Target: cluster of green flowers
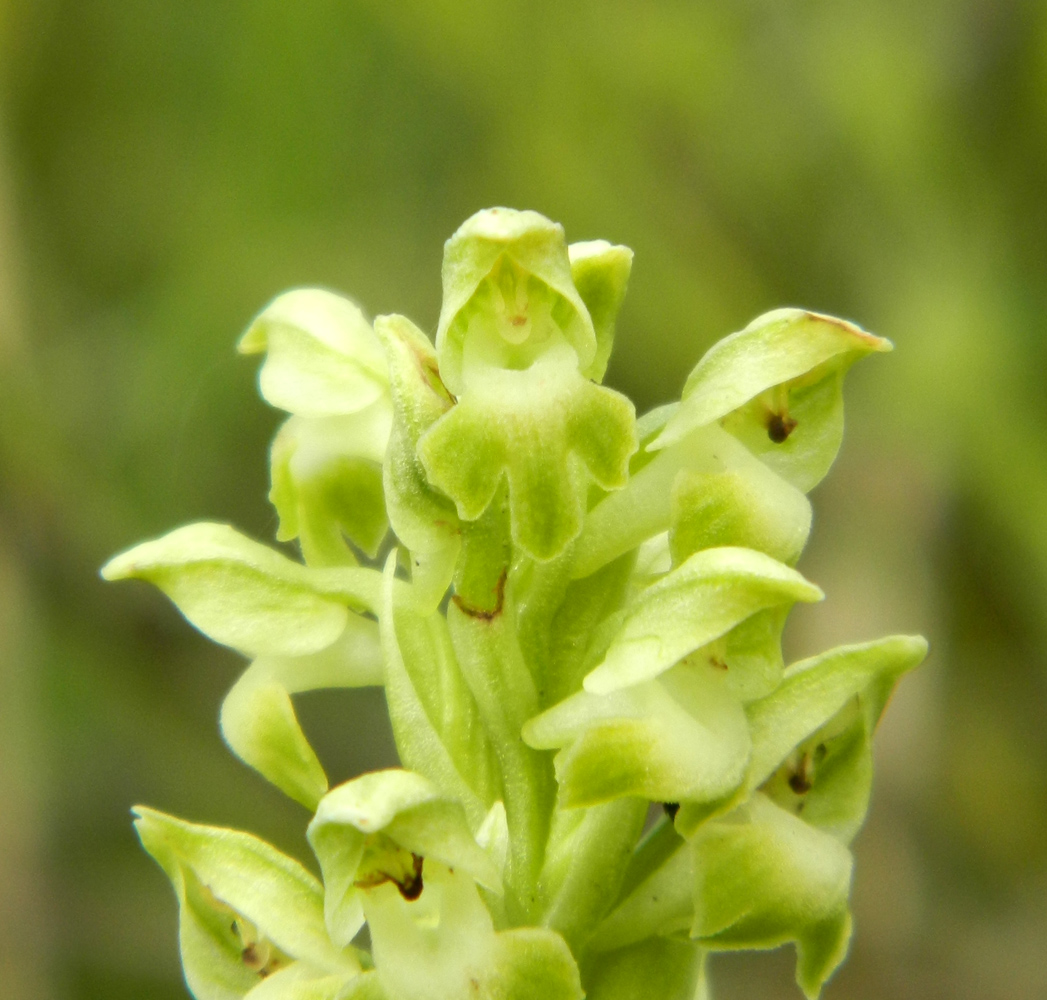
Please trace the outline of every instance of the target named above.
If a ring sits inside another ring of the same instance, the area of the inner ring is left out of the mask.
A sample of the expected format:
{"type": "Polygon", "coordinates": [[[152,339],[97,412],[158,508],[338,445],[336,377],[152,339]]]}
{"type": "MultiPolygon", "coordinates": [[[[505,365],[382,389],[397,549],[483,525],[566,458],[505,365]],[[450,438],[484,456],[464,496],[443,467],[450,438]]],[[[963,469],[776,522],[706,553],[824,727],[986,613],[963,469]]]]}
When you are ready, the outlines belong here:
{"type": "Polygon", "coordinates": [[[794,567],[811,529],[807,492],[826,475],[843,437],[842,379],[855,359],[891,346],[846,322],[796,309],[773,311],[711,348],[689,377],[680,401],[637,418],[630,400],[602,385],[633,254],[603,241],[567,245],[562,228],[536,213],[494,208],[471,217],[445,245],[444,296],[435,345],[406,317],[381,315],[371,324],[351,301],[320,289],[291,290],[267,306],[241,339],[241,352],[266,354],[259,381],[266,400],[291,414],[271,446],[272,500],[279,514],[279,541],[298,540],[304,564],[218,523],[195,523],[115,557],[102,571],[107,579],[142,578],[159,586],[199,630],[252,660],[222,705],[221,731],[234,753],[313,814],[307,830],[323,879],[249,833],[191,824],[147,808],[136,809],[138,835],[176,888],[184,975],[196,1000],[690,1000],[708,995],[703,965],[708,952],[797,944],[797,982],[813,998],[842,959],[850,937],[851,842],[869,805],[872,734],[897,679],[925,657],[926,642],[910,636],[839,648],[785,668],[780,638],[790,606],[823,597],[794,567]],[[402,768],[364,774],[333,789],[292,708],[297,691],[383,684],[402,768]]]}

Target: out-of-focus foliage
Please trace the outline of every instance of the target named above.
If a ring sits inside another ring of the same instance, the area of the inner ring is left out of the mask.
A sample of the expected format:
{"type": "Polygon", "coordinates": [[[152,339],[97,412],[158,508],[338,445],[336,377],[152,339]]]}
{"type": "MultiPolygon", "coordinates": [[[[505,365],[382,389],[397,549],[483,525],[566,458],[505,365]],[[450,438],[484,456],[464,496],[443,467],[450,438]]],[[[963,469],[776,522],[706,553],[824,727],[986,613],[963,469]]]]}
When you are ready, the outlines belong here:
{"type": "MultiPolygon", "coordinates": [[[[536,207],[580,238],[607,236],[637,253],[607,381],[647,407],[673,397],[704,348],[767,309],[789,303],[847,316],[896,343],[895,354],[852,375],[848,435],[835,476],[812,495],[820,530],[800,567],[833,598],[801,616],[788,635],[794,654],[890,631],[929,631],[935,655],[923,674],[904,683],[882,729],[878,787],[869,824],[857,842],[856,937],[852,957],[826,997],[1015,998],[1047,993],[1047,400],[1042,374],[1047,366],[1047,7],[1035,0],[874,0],[861,4],[764,0],[584,4],[573,0],[276,2],[0,0],[0,981],[11,1000],[182,997],[167,888],[135,846],[126,806],[158,800],[184,816],[254,829],[305,858],[299,813],[222,750],[216,708],[239,663],[193,635],[151,591],[106,591],[94,575],[107,554],[178,522],[213,516],[272,537],[277,519],[266,503],[266,450],[279,418],[256,398],[252,365],[236,357],[233,344],[260,304],[293,284],[323,284],[355,295],[369,314],[400,310],[435,332],[441,239],[479,206],[536,207]]],[[[303,707],[304,722],[343,777],[390,761],[391,745],[374,694],[351,693],[303,707]]],[[[747,959],[713,964],[718,997],[775,997],[790,989],[787,962],[747,959]]]]}

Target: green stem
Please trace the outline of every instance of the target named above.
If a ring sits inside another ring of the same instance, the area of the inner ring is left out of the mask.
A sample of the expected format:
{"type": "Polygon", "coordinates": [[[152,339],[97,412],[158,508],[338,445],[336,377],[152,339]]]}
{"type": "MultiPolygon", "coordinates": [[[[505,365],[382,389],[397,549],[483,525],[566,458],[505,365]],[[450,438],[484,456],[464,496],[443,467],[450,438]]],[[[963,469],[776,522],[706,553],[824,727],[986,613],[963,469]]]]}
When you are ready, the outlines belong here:
{"type": "Polygon", "coordinates": [[[543,893],[547,899],[542,923],[563,934],[575,955],[579,955],[585,942],[616,899],[646,818],[648,803],[640,798],[623,798],[584,810],[584,814],[567,834],[559,838],[552,835],[543,874],[543,893]]]}
{"type": "Polygon", "coordinates": [[[537,693],[508,618],[508,608],[492,619],[475,618],[453,604],[448,609],[448,622],[463,674],[471,688],[501,770],[510,843],[509,871],[506,878],[510,920],[532,922],[539,903],[537,887],[556,789],[550,753],[531,750],[520,737],[522,724],[538,712],[537,693]]]}
{"type": "Polygon", "coordinates": [[[538,884],[556,791],[550,753],[531,750],[520,737],[523,724],[541,709],[534,680],[520,648],[516,610],[506,583],[513,551],[509,535],[508,504],[504,489],[480,519],[462,526],[462,546],[454,595],[447,611],[447,622],[462,673],[470,687],[501,772],[510,844],[507,878],[507,914],[511,923],[533,923],[539,906],[538,884]]]}

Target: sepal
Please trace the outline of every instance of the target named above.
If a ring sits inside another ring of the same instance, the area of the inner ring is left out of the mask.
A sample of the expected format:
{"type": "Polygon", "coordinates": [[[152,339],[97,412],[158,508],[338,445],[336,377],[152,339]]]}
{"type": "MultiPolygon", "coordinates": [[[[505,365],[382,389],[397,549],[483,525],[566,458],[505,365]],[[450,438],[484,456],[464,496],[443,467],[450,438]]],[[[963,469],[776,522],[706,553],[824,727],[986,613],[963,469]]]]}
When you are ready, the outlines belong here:
{"type": "Polygon", "coordinates": [[[742,705],[718,676],[706,668],[680,664],[654,680],[602,694],[581,691],[528,722],[523,728],[523,740],[536,749],[562,748],[554,761],[564,807],[590,806],[625,796],[638,796],[653,801],[717,800],[733,792],[743,780],[750,750],[750,740],[742,705]]]}
{"type": "Polygon", "coordinates": [[[259,377],[262,396],[274,406],[302,416],[315,417],[354,413],[368,406],[387,391],[387,374],[382,350],[361,310],[346,298],[321,289],[305,288],[282,293],[257,316],[239,342],[238,349],[245,354],[267,352],[259,377]]]}
{"type": "Polygon", "coordinates": [[[391,405],[387,397],[382,397],[367,408],[351,415],[312,419],[292,416],[280,429],[270,450],[271,486],[269,497],[280,518],[277,540],[299,539],[306,562],[312,565],[353,565],[357,561],[345,541],[345,536],[373,559],[388,530],[382,467],[392,419],[391,405]]]}
{"type": "Polygon", "coordinates": [[[180,937],[183,966],[188,984],[197,1000],[226,1000],[244,995],[263,978],[298,959],[327,974],[348,975],[360,971],[356,957],[332,944],[323,921],[323,888],[300,864],[254,836],[239,831],[192,824],[144,807],[136,807],[135,826],[143,845],[166,872],[178,897],[180,937]]]}
{"type": "Polygon", "coordinates": [[[376,606],[380,576],[376,571],[354,567],[335,569],[310,569],[246,537],[224,523],[198,522],[137,546],[113,558],[100,572],[106,580],[134,578],[148,580],[164,591],[191,623],[215,641],[250,655],[297,656],[317,652],[334,642],[345,628],[349,613],[347,606],[370,610],[376,606]]]}
{"type": "Polygon", "coordinates": [[[573,282],[563,228],[535,212],[496,208],[480,211],[468,219],[445,244],[443,267],[443,300],[436,341],[442,378],[451,391],[461,396],[469,382],[468,355],[484,359],[486,366],[520,369],[528,367],[548,349],[562,343],[570,346],[587,378],[597,352],[597,340],[590,315],[573,282]]]}
{"type": "Polygon", "coordinates": [[[430,484],[417,453],[418,440],[455,402],[441,380],[435,352],[427,337],[409,320],[401,316],[379,316],[375,322],[375,330],[387,354],[394,418],[383,471],[386,506],[393,529],[412,554],[412,576],[419,604],[427,610],[435,610],[450,583],[460,545],[460,529],[454,503],[430,484]]]}
{"type": "Polygon", "coordinates": [[[845,321],[800,309],[779,309],[758,317],[743,330],[724,338],[712,347],[693,370],[683,390],[681,407],[651,448],[657,451],[681,440],[696,429],[718,420],[781,476],[806,493],[823,478],[835,458],[843,433],[842,381],[849,366],[870,352],[891,350],[891,343],[845,321]]]}
{"type": "Polygon", "coordinates": [[[232,688],[223,702],[220,715],[220,727],[226,743],[235,754],[291,798],[312,811],[329,787],[325,771],[300,726],[288,691],[279,681],[268,677],[265,661],[256,661],[232,688]]]}
{"type": "MultiPolygon", "coordinates": [[[[584,577],[653,536],[671,528],[677,562],[699,549],[720,543],[755,548],[785,562],[793,563],[804,547],[811,527],[811,504],[800,491],[771,470],[734,437],[715,424],[698,429],[661,451],[640,450],[632,459],[629,483],[622,489],[602,499],[589,513],[577,543],[573,577],[584,577]],[[736,499],[744,505],[723,518],[715,503],[702,509],[703,497],[693,489],[693,483],[730,483],[736,499]]],[[[666,406],[638,421],[642,442],[649,442],[676,410],[666,406]]]]}
{"type": "Polygon", "coordinates": [[[685,657],[722,636],[758,612],[771,607],[821,600],[824,594],[794,570],[761,553],[743,548],[725,547],[697,552],[640,595],[610,646],[602,663],[585,677],[584,690],[600,695],[654,678],[685,657]]]}

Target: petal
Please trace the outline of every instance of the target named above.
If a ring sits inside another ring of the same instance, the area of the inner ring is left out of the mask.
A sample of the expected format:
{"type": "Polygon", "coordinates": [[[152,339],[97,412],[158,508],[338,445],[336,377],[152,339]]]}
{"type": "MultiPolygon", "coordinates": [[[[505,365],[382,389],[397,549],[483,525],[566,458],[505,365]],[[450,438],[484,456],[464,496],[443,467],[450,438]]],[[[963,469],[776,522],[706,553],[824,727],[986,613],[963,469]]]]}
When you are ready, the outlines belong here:
{"type": "Polygon", "coordinates": [[[603,663],[585,677],[585,690],[595,693],[605,693],[654,678],[687,656],[765,608],[821,599],[823,593],[794,570],[761,553],[746,549],[729,547],[699,551],[646,590],[628,612],[621,629],[608,650],[603,663]]]}
{"type": "Polygon", "coordinates": [[[238,345],[241,353],[268,352],[260,373],[261,393],[272,405],[306,417],[353,413],[371,404],[388,389],[384,356],[372,330],[359,308],[348,299],[324,290],[305,288],[285,292],[268,305],[252,323],[238,345]]]}
{"type": "Polygon", "coordinates": [[[824,477],[838,450],[843,430],[842,380],[852,362],[870,352],[891,350],[891,342],[874,336],[845,321],[798,309],[779,309],[757,318],[748,327],[718,342],[703,357],[685,384],[681,407],[651,448],[657,450],[678,442],[694,430],[718,420],[783,477],[806,492],[824,477]]]}
{"type": "Polygon", "coordinates": [[[615,322],[625,294],[632,266],[633,252],[627,247],[598,240],[571,244],[568,248],[572,279],[578,293],[588,310],[595,330],[597,346],[592,363],[582,372],[589,378],[602,383],[613,345],[615,322]]]}
{"type": "MultiPolygon", "coordinates": [[[[234,830],[193,824],[141,806],[135,808],[137,832],[146,850],[162,865],[174,884],[183,908],[193,905],[188,892],[192,885],[199,887],[198,899],[210,898],[251,922],[258,932],[291,957],[303,959],[329,972],[344,972],[358,969],[355,959],[334,946],[327,935],[323,917],[323,890],[319,883],[300,864],[253,835],[234,830]]],[[[208,931],[197,917],[194,928],[198,934],[207,931],[215,941],[232,933],[228,918],[218,919],[221,909],[211,904],[212,914],[203,922],[213,926],[208,931]]]]}
{"type": "MultiPolygon", "coordinates": [[[[747,709],[754,745],[750,774],[747,781],[750,787],[756,787],[769,777],[793,748],[837,713],[848,700],[875,685],[887,680],[892,686],[903,674],[917,666],[926,657],[927,643],[922,637],[895,636],[870,643],[839,647],[791,666],[787,671],[780,687],[768,697],[751,705],[747,709]]],[[[885,699],[877,697],[876,718],[885,699]]]]}
{"type": "Polygon", "coordinates": [[[367,894],[366,909],[373,940],[376,970],[389,1000],[459,1000],[466,996],[478,1000],[583,1000],[577,965],[562,937],[549,929],[529,927],[495,933],[490,916],[469,877],[457,871],[452,874],[438,864],[426,869],[426,887],[419,900],[407,903],[387,885],[367,894]]]}

